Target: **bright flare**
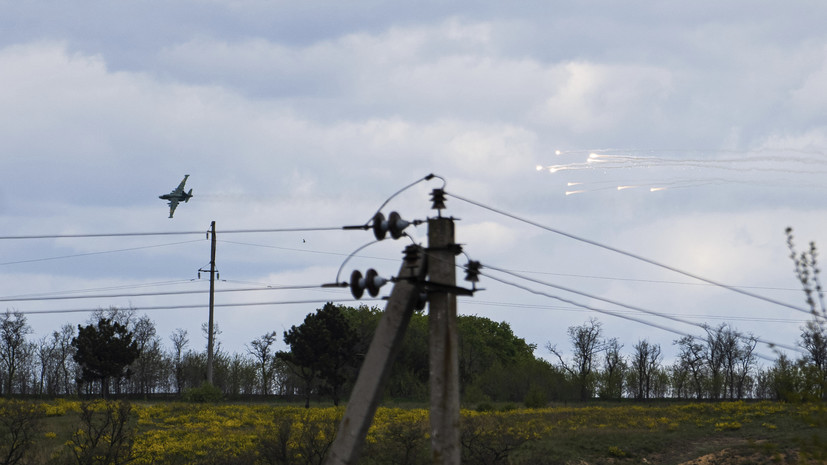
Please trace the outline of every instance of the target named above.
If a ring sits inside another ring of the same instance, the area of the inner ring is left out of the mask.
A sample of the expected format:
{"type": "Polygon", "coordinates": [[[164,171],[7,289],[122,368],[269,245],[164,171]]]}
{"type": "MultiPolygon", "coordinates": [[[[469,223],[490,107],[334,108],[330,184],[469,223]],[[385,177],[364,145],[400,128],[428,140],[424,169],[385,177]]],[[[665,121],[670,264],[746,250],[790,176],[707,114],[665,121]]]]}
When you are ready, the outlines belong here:
{"type": "Polygon", "coordinates": [[[567,196],[586,192],[586,190],[576,190],[572,191],[566,191],[565,194],[567,196]]]}
{"type": "Polygon", "coordinates": [[[651,189],[650,187],[650,192],[662,191],[663,190],[667,189],[667,187],[652,187],[651,189]]]}

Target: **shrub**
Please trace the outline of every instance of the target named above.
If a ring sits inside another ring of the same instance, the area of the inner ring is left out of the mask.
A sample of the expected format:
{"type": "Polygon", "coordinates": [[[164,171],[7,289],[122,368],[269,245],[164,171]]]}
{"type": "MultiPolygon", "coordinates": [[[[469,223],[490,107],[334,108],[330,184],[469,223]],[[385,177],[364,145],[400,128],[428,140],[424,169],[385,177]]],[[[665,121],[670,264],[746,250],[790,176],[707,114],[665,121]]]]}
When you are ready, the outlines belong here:
{"type": "Polygon", "coordinates": [[[215,403],[220,402],[223,398],[223,393],[221,389],[209,383],[205,382],[200,387],[187,389],[183,395],[183,399],[188,402],[211,403],[215,403]]]}
{"type": "Polygon", "coordinates": [[[622,458],[627,456],[627,453],[620,448],[616,446],[610,446],[608,450],[608,455],[612,457],[618,458],[622,458]]]}
{"type": "Polygon", "coordinates": [[[43,414],[42,409],[35,405],[27,402],[11,400],[0,401],[0,463],[9,464],[15,464],[21,462],[34,445],[34,439],[40,430],[43,414]]]}
{"type": "Polygon", "coordinates": [[[524,403],[527,408],[542,408],[546,406],[548,402],[547,397],[545,393],[538,385],[532,384],[529,389],[524,399],[524,403]]]}
{"type": "Polygon", "coordinates": [[[489,402],[482,402],[476,406],[476,411],[481,412],[491,412],[495,410],[495,408],[493,404],[489,402]]]}
{"type": "Polygon", "coordinates": [[[509,463],[509,456],[526,442],[532,439],[532,434],[525,424],[516,428],[510,414],[494,413],[472,413],[463,415],[460,422],[460,441],[462,449],[462,463],[467,464],[499,465],[509,463]]]}
{"type": "Polygon", "coordinates": [[[80,421],[80,427],[72,434],[72,438],[67,443],[75,463],[79,465],[115,464],[127,463],[134,460],[133,450],[137,417],[130,403],[123,401],[94,401],[81,404],[80,421]]]}

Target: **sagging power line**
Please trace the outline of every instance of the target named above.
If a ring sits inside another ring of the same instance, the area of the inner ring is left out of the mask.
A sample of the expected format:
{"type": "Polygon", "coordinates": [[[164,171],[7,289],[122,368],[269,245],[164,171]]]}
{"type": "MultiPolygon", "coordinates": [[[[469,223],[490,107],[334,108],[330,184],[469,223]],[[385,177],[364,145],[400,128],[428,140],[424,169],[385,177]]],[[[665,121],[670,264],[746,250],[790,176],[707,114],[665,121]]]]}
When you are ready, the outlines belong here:
{"type": "MultiPolygon", "coordinates": [[[[702,339],[697,336],[668,326],[648,321],[622,313],[605,310],[594,307],[565,298],[534,289],[523,285],[487,274],[482,275],[504,284],[538,295],[550,298],[595,312],[619,318],[638,323],[678,335],[683,337],[687,336],[693,339],[702,339]]],[[[798,352],[802,352],[801,348],[779,344],[763,340],[756,337],[755,340],[766,345],[771,348],[776,347],[780,347],[798,352]]],[[[771,357],[760,354],[755,354],[759,357],[768,361],[775,361],[771,357]]],[[[694,326],[698,326],[705,330],[708,328],[703,325],[691,322],[688,323],[694,326]]]]}
{"type": "Polygon", "coordinates": [[[661,263],[657,261],[595,241],[556,229],[488,205],[445,191],[446,195],[487,210],[553,233],[606,250],[670,271],[746,296],[795,310],[810,315],[810,310],[750,292],[740,288],[729,285],[661,263]]]}

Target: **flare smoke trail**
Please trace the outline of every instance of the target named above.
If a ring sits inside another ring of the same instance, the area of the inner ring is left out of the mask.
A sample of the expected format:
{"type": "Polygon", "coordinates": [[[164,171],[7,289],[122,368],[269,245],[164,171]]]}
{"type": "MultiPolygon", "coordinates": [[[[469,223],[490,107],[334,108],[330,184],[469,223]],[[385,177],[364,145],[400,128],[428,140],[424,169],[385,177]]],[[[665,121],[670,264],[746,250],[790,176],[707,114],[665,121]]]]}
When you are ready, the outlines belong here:
{"type": "Polygon", "coordinates": [[[739,184],[766,187],[822,187],[820,182],[807,182],[804,176],[827,175],[827,169],[816,169],[820,167],[827,167],[827,155],[823,152],[788,149],[730,150],[705,151],[697,150],[648,150],[594,149],[590,150],[555,150],[555,157],[578,157],[580,161],[536,166],[537,171],[547,171],[551,174],[566,171],[592,173],[591,177],[611,172],[624,171],[641,171],[647,179],[624,179],[613,181],[586,181],[568,182],[567,187],[578,186],[578,190],[566,190],[565,195],[604,190],[624,190],[642,188],[655,192],[671,189],[698,187],[716,184],[739,184]],[[732,173],[732,176],[703,176],[706,171],[732,173]],[[691,171],[694,176],[676,177],[675,172],[691,171]],[[784,175],[796,175],[794,180],[784,175]]]}

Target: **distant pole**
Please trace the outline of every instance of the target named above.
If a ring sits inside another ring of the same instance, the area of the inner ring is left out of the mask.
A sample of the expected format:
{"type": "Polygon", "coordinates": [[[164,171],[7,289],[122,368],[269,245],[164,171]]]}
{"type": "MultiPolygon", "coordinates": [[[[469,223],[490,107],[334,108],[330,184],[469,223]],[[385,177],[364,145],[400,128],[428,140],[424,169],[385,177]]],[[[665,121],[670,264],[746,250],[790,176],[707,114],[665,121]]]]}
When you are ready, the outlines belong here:
{"type": "Polygon", "coordinates": [[[209,313],[208,324],[208,346],[207,369],[207,382],[212,385],[213,381],[214,342],[214,297],[215,275],[216,238],[215,227],[215,221],[211,221],[211,248],[210,271],[209,313]]]}
{"type": "Polygon", "coordinates": [[[460,465],[459,404],[459,373],[456,293],[451,290],[456,284],[454,229],[454,219],[441,217],[428,219],[428,279],[435,287],[429,294],[430,382],[431,464],[452,465],[460,465]],[[442,290],[439,286],[446,286],[442,290]]]}

